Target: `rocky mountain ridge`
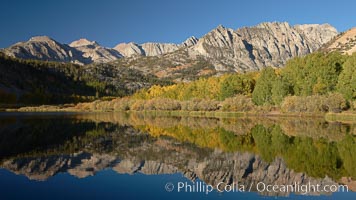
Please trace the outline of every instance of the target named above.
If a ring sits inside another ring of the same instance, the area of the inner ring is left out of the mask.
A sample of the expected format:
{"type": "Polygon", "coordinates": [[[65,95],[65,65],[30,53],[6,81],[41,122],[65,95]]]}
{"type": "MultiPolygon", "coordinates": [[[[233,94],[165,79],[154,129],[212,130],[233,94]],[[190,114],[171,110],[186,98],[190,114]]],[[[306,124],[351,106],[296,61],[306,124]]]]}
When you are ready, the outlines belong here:
{"type": "Polygon", "coordinates": [[[38,36],[30,38],[27,42],[19,42],[0,51],[4,52],[8,56],[19,58],[28,59],[43,60],[47,61],[70,62],[75,63],[88,64],[90,61],[81,56],[81,52],[65,44],[60,43],[47,36],[38,36]]]}
{"type": "Polygon", "coordinates": [[[210,32],[201,38],[197,44],[188,49],[189,55],[201,55],[211,60],[214,66],[231,66],[236,71],[242,71],[257,70],[267,66],[278,67],[283,66],[288,59],[298,56],[302,56],[313,52],[320,48],[324,43],[330,40],[337,35],[337,30],[333,27],[327,24],[320,25],[316,24],[291,26],[287,23],[274,22],[270,23],[262,23],[254,27],[245,27],[234,30],[220,26],[210,32]]]}
{"type": "Polygon", "coordinates": [[[193,36],[189,38],[181,44],[167,43],[158,43],[150,42],[141,44],[137,44],[132,42],[128,43],[121,43],[113,48],[108,48],[100,46],[100,44],[95,41],[90,41],[84,38],[74,41],[69,44],[62,44],[47,36],[35,36],[24,42],[19,42],[7,48],[0,50],[8,56],[25,59],[30,59],[48,61],[68,62],[83,65],[94,63],[107,63],[124,57],[141,56],[155,56],[175,51],[182,47],[187,47],[195,44],[199,40],[193,36]]]}
{"type": "Polygon", "coordinates": [[[86,39],[80,39],[78,40],[73,42],[68,45],[73,48],[74,48],[80,52],[82,52],[82,57],[83,57],[90,60],[90,62],[104,63],[108,62],[113,61],[122,57],[123,57],[120,53],[112,49],[103,47],[99,45],[96,41],[90,41],[86,39]]]}
{"type": "Polygon", "coordinates": [[[128,43],[121,43],[115,46],[114,49],[116,50],[126,57],[139,56],[156,56],[168,53],[173,52],[181,48],[189,47],[195,45],[198,41],[197,37],[192,36],[190,37],[180,44],[168,43],[161,43],[149,42],[141,44],[137,44],[132,42],[128,43]]]}
{"type": "Polygon", "coordinates": [[[20,42],[2,50],[6,55],[13,57],[25,59],[30,59],[48,61],[53,61],[73,63],[82,65],[89,64],[93,62],[104,63],[119,59],[119,58],[123,57],[120,53],[112,49],[107,48],[100,46],[96,41],[90,41],[86,39],[82,39],[75,41],[68,45],[66,44],[62,44],[51,38],[47,36],[36,36],[25,42],[20,42]]]}

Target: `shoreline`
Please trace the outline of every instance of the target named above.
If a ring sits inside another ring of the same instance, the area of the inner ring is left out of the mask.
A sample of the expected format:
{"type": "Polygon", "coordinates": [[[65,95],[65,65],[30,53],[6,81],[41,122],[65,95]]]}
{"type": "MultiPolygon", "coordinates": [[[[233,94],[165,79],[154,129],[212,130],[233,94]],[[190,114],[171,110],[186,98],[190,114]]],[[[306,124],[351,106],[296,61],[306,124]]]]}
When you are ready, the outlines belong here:
{"type": "Polygon", "coordinates": [[[59,106],[39,106],[35,107],[24,107],[16,109],[10,108],[1,110],[0,112],[5,113],[70,113],[110,113],[121,112],[141,114],[146,114],[164,117],[199,117],[222,118],[228,118],[251,117],[269,117],[286,118],[291,117],[296,118],[302,117],[311,118],[324,118],[328,122],[352,123],[356,123],[356,113],[347,112],[337,113],[286,113],[278,111],[262,112],[246,112],[224,111],[198,111],[176,110],[144,110],[140,111],[132,110],[123,111],[105,110],[89,110],[77,109],[73,107],[59,106]]]}

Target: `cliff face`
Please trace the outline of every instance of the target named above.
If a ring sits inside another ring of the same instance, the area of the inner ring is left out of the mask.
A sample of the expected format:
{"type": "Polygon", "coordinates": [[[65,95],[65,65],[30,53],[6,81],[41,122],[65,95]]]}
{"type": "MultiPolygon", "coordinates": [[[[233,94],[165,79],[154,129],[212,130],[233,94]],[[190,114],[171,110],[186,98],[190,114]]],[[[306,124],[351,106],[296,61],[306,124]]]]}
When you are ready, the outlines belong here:
{"type": "Polygon", "coordinates": [[[196,44],[198,40],[198,39],[193,36],[191,37],[190,37],[180,44],[168,43],[161,43],[149,42],[141,44],[137,44],[132,42],[128,43],[121,43],[115,46],[114,49],[116,50],[126,57],[141,56],[156,56],[173,52],[183,48],[192,46],[196,44]]]}
{"type": "Polygon", "coordinates": [[[131,42],[129,43],[121,43],[114,47],[114,49],[118,51],[121,54],[126,57],[137,56],[145,55],[145,53],[141,46],[138,45],[138,44],[131,42]]]}
{"type": "Polygon", "coordinates": [[[187,47],[195,45],[200,40],[198,39],[194,36],[192,36],[190,37],[180,44],[181,47],[187,47]]]}
{"type": "Polygon", "coordinates": [[[294,28],[298,30],[300,32],[312,42],[314,42],[318,44],[324,44],[331,40],[337,35],[334,34],[337,34],[337,31],[334,27],[329,24],[320,24],[322,25],[316,24],[305,24],[303,25],[295,25],[294,28]]]}
{"type": "Polygon", "coordinates": [[[263,23],[253,27],[246,27],[234,30],[219,26],[200,39],[198,43],[191,48],[190,54],[198,54],[208,58],[217,66],[232,66],[235,71],[257,70],[267,66],[280,67],[284,65],[287,60],[293,57],[305,55],[318,49],[326,42],[333,38],[337,33],[336,29],[329,25],[299,25],[292,27],[287,22],[281,23],[273,22],[275,23],[263,23]]]}
{"type": "MultiPolygon", "coordinates": [[[[318,25],[314,24],[310,25],[301,25],[291,26],[287,23],[272,22],[274,23],[263,23],[253,27],[246,27],[235,30],[219,26],[199,39],[191,38],[179,45],[178,50],[161,54],[157,56],[142,56],[144,51],[141,45],[135,46],[142,51],[139,57],[133,57],[133,56],[115,61],[117,66],[122,66],[134,68],[145,73],[153,74],[159,77],[172,78],[177,82],[193,80],[202,76],[212,76],[224,73],[254,71],[270,66],[275,67],[283,67],[288,60],[294,57],[306,55],[317,50],[326,42],[330,40],[337,35],[336,29],[328,24],[318,25]]],[[[131,48],[124,48],[119,52],[122,52],[131,48]]]]}
{"type": "Polygon", "coordinates": [[[148,56],[155,56],[167,53],[172,52],[178,49],[178,45],[171,43],[144,43],[143,45],[142,43],[142,48],[145,52],[145,55],[148,56]]]}
{"type": "Polygon", "coordinates": [[[86,39],[80,39],[72,42],[69,46],[81,52],[82,52],[82,57],[89,60],[90,62],[103,63],[104,63],[116,60],[123,57],[120,53],[113,49],[107,48],[100,46],[97,42],[93,41],[90,41],[86,39]]]}

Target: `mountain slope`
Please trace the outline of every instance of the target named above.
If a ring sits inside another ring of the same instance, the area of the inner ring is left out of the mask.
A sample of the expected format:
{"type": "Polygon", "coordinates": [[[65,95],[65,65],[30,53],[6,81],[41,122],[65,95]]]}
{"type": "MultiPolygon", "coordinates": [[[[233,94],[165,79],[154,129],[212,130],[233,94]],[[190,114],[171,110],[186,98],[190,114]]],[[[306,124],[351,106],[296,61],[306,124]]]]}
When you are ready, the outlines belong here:
{"type": "Polygon", "coordinates": [[[305,29],[304,26],[297,26],[293,27],[286,23],[272,22],[274,23],[263,23],[253,27],[246,27],[235,30],[237,31],[220,26],[210,32],[201,38],[197,44],[190,48],[190,55],[197,54],[205,57],[212,61],[215,66],[232,66],[235,71],[257,70],[267,66],[279,67],[283,66],[288,59],[297,56],[302,56],[312,52],[321,47],[324,42],[328,41],[337,34],[337,30],[329,25],[306,25],[311,29],[305,29]]]}
{"type": "Polygon", "coordinates": [[[58,103],[73,102],[77,101],[73,95],[84,96],[91,96],[95,95],[95,88],[92,87],[86,84],[84,80],[80,80],[82,68],[82,66],[71,64],[65,64],[53,62],[31,61],[27,61],[8,57],[0,53],[0,103],[11,104],[21,103],[28,104],[58,103]]]}
{"type": "Polygon", "coordinates": [[[337,30],[328,24],[320,25],[297,25],[293,27],[286,23],[263,23],[253,27],[246,27],[234,30],[220,26],[208,33],[198,40],[195,40],[191,46],[182,47],[175,51],[156,56],[146,57],[130,57],[118,60],[112,63],[113,65],[134,68],[146,74],[153,74],[159,77],[163,77],[172,79],[178,82],[183,81],[190,81],[203,76],[209,76],[218,75],[224,73],[252,71],[261,69],[268,66],[277,67],[282,67],[290,59],[297,56],[304,56],[319,49],[325,42],[330,40],[337,35],[337,30]]]}
{"type": "Polygon", "coordinates": [[[127,57],[136,56],[155,56],[171,52],[178,50],[179,46],[177,44],[169,43],[156,43],[150,42],[142,44],[138,44],[134,43],[130,42],[132,43],[121,43],[114,47],[114,49],[127,57]]]}
{"type": "Polygon", "coordinates": [[[68,62],[78,64],[89,64],[93,62],[108,62],[123,57],[120,53],[112,49],[105,48],[101,46],[95,42],[91,42],[85,39],[78,40],[71,43],[70,45],[62,44],[49,37],[45,36],[39,36],[35,37],[32,37],[29,41],[17,43],[9,47],[2,50],[6,55],[13,57],[25,59],[31,59],[47,61],[68,62]]]}
{"type": "Polygon", "coordinates": [[[333,39],[337,34],[337,30],[328,24],[324,24],[320,25],[316,24],[298,25],[292,26],[285,22],[274,22],[270,23],[262,23],[256,26],[240,28],[236,30],[226,28],[220,25],[199,39],[191,37],[180,44],[166,43],[151,43],[137,44],[132,42],[119,44],[113,49],[102,47],[97,43],[83,39],[73,42],[69,45],[61,44],[50,38],[46,37],[35,37],[26,42],[18,43],[1,51],[10,56],[27,59],[35,59],[83,64],[112,62],[114,67],[127,67],[138,70],[145,74],[151,74],[161,77],[173,79],[179,81],[183,81],[195,79],[201,76],[208,76],[231,72],[241,72],[258,70],[268,66],[277,67],[282,67],[291,58],[298,56],[303,56],[317,50],[323,45],[333,39]]]}
{"type": "Polygon", "coordinates": [[[195,45],[198,41],[199,40],[195,37],[194,36],[187,38],[185,41],[180,44],[168,43],[161,43],[149,42],[141,44],[137,44],[132,42],[128,43],[121,43],[115,46],[114,49],[116,50],[126,57],[139,56],[156,56],[164,54],[173,52],[181,48],[189,47],[195,45]]]}
{"type": "Polygon", "coordinates": [[[101,46],[96,42],[94,41],[90,41],[86,39],[80,39],[72,42],[69,46],[74,48],[83,53],[82,56],[83,57],[90,60],[90,62],[104,63],[112,61],[117,59],[123,57],[120,53],[113,49],[106,48],[101,46]]]}
{"type": "Polygon", "coordinates": [[[0,52],[0,106],[3,104],[52,104],[71,103],[81,101],[94,100],[95,97],[106,96],[121,96],[131,94],[137,90],[145,87],[149,87],[155,84],[165,85],[167,82],[162,81],[151,75],[144,75],[140,71],[133,69],[121,67],[115,67],[111,65],[103,63],[94,64],[82,66],[70,63],[47,62],[41,61],[17,59],[7,56],[0,52]]]}
{"type": "Polygon", "coordinates": [[[129,43],[121,43],[115,46],[114,49],[124,56],[126,57],[137,56],[145,55],[145,51],[143,50],[142,46],[139,45],[135,43],[131,42],[129,43]]]}
{"type": "Polygon", "coordinates": [[[350,55],[355,52],[356,52],[356,27],[352,28],[347,31],[343,33],[342,33],[329,42],[324,45],[321,49],[324,51],[330,52],[331,51],[338,51],[342,53],[350,55]]]}
{"type": "Polygon", "coordinates": [[[3,50],[6,55],[13,57],[25,59],[32,59],[48,61],[68,62],[85,64],[89,63],[89,60],[82,57],[80,52],[73,48],[67,45],[58,42],[49,37],[45,36],[38,36],[36,37],[32,37],[29,41],[17,43],[3,50]]]}
{"type": "Polygon", "coordinates": [[[337,33],[337,30],[329,24],[320,24],[322,25],[316,24],[306,24],[302,25],[295,25],[294,28],[298,30],[304,34],[310,40],[319,44],[323,44],[329,41],[333,38],[335,37],[335,33],[337,33]]]}

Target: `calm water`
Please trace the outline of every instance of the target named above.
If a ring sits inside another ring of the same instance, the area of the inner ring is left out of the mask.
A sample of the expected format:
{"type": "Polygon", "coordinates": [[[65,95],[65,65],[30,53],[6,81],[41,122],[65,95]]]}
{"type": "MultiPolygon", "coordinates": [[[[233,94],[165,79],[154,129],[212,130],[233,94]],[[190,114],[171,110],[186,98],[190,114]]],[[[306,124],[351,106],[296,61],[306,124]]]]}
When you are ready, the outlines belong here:
{"type": "Polygon", "coordinates": [[[171,199],[329,199],[356,199],[356,156],[356,124],[327,123],[323,119],[293,118],[269,118],[229,119],[150,116],[137,114],[113,113],[89,114],[4,114],[0,115],[0,199],[171,199]]]}

